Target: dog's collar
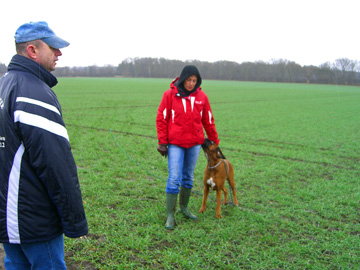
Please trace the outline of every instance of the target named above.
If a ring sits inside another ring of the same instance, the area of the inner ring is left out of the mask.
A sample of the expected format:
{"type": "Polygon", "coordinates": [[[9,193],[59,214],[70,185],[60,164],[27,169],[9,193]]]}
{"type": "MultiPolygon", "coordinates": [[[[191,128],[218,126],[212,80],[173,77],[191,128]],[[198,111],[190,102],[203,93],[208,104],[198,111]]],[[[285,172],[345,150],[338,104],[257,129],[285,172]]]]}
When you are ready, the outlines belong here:
{"type": "Polygon", "coordinates": [[[222,160],[220,160],[219,163],[214,166],[210,167],[209,165],[208,167],[209,169],[213,169],[219,166],[222,160]]]}
{"type": "Polygon", "coordinates": [[[210,165],[209,167],[210,161],[208,154],[205,152],[205,155],[208,162],[208,167],[209,169],[213,169],[219,166],[222,160],[222,159],[217,163],[219,164],[215,164],[217,165],[211,167],[210,165]]]}

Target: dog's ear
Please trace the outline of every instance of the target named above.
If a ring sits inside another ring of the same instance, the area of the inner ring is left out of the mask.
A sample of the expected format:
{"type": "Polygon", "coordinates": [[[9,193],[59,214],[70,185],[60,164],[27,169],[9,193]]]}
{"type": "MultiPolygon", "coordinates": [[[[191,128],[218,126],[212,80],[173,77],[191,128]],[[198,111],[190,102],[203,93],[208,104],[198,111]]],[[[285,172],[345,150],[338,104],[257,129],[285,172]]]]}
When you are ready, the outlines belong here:
{"type": "Polygon", "coordinates": [[[216,150],[216,154],[218,158],[226,159],[221,150],[219,146],[216,150]]]}

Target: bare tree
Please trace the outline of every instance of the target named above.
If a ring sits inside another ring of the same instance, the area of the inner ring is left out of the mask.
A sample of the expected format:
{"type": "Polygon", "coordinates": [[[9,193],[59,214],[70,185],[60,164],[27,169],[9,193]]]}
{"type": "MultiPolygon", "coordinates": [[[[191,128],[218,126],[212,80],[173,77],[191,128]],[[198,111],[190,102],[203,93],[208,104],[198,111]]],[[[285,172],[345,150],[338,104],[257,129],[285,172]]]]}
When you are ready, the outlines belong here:
{"type": "MultiPolygon", "coordinates": [[[[218,61],[213,63],[196,60],[189,60],[185,61],[164,59],[165,58],[127,58],[120,63],[117,67],[109,65],[104,66],[72,67],[57,68],[54,75],[61,76],[111,77],[117,76],[130,77],[169,78],[174,78],[179,75],[184,65],[194,64],[199,68],[204,79],[227,80],[250,81],[279,82],[306,83],[314,83],[360,85],[360,66],[359,61],[355,61],[345,58],[337,59],[334,63],[326,62],[318,67],[314,66],[301,66],[295,62],[284,59],[273,59],[269,62],[247,62],[239,63],[231,61],[218,61]]],[[[0,63],[0,71],[6,72],[6,66],[0,63]]]]}
{"type": "Polygon", "coordinates": [[[347,58],[338,58],[340,59],[336,59],[334,64],[334,68],[338,79],[341,84],[348,84],[347,75],[346,77],[347,72],[351,67],[351,60],[347,58]]]}

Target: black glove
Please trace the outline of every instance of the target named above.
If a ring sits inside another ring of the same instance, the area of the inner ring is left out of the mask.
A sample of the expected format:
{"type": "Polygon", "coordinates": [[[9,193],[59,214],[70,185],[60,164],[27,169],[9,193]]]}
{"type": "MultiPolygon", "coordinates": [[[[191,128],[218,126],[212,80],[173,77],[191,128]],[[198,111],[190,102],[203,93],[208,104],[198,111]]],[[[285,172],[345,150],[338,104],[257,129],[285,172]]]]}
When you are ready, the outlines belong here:
{"type": "Polygon", "coordinates": [[[167,145],[165,144],[160,144],[159,146],[158,144],[157,150],[161,155],[167,157],[168,152],[167,145]]]}

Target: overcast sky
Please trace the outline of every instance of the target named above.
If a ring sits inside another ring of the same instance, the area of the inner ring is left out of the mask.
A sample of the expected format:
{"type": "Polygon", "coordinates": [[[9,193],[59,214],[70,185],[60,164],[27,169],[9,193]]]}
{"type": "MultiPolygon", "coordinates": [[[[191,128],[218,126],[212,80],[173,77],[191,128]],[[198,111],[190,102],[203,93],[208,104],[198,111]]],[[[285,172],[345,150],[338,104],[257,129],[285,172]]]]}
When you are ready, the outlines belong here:
{"type": "Polygon", "coordinates": [[[58,62],[58,67],[66,66],[117,65],[127,58],[144,57],[161,57],[169,59],[186,60],[194,59],[212,62],[222,60],[234,61],[239,63],[261,61],[269,62],[273,59],[286,59],[302,65],[313,65],[318,66],[328,61],[332,63],[339,58],[347,58],[360,61],[359,0],[244,0],[177,0],[100,0],[96,1],[72,0],[51,1],[47,0],[27,1],[22,0],[14,1],[5,0],[0,5],[1,39],[0,62],[7,65],[15,53],[14,40],[15,31],[21,24],[32,21],[46,21],[56,34],[71,43],[69,47],[62,49],[63,54],[58,62]]]}

